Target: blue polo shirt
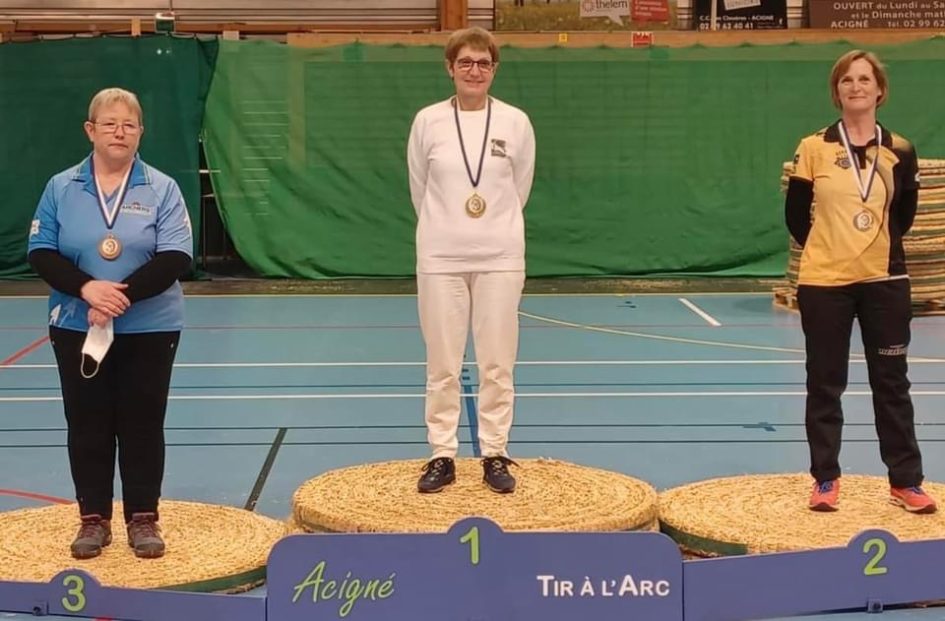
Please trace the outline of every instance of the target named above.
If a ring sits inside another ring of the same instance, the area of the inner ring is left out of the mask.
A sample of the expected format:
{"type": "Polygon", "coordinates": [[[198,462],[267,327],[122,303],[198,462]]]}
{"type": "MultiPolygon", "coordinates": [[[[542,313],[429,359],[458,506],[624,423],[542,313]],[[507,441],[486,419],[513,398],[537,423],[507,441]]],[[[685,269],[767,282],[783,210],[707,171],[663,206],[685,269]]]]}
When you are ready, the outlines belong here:
{"type": "MultiPolygon", "coordinates": [[[[30,231],[28,250],[43,249],[55,250],[95,279],[121,282],[160,252],[175,250],[193,256],[193,241],[189,217],[180,189],[174,180],[135,157],[127,189],[111,232],[122,243],[122,253],[114,260],[107,260],[99,255],[99,243],[109,233],[99,202],[89,156],[78,165],[57,174],[50,179],[40,199],[30,231]]],[[[176,283],[159,295],[133,303],[122,315],[114,320],[114,332],[118,334],[182,330],[184,303],[180,282],[176,283]]],[[[85,332],[88,328],[88,303],[54,289],[49,298],[49,324],[60,328],[85,332]]],[[[109,210],[113,209],[118,191],[106,198],[109,210]]]]}

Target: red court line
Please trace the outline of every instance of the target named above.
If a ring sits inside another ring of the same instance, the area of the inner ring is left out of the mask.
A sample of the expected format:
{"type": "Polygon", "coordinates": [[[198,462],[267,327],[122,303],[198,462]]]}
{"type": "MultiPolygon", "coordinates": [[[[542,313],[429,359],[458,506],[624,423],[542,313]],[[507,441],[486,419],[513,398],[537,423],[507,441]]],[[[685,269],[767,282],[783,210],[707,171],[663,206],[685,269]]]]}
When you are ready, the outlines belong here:
{"type": "Polygon", "coordinates": [[[41,494],[19,490],[7,489],[0,488],[0,496],[11,496],[35,500],[57,504],[69,504],[74,501],[58,497],[41,494]]]}
{"type": "Polygon", "coordinates": [[[6,366],[11,365],[29,354],[45,344],[49,339],[48,335],[40,338],[26,346],[0,362],[0,366],[6,366]]]}

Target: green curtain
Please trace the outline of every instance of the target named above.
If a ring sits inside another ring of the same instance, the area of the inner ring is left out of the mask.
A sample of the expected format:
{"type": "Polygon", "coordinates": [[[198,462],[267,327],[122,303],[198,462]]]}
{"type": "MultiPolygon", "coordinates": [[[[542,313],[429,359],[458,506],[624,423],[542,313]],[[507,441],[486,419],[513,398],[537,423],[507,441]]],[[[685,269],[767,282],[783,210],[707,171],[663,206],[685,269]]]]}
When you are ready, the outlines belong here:
{"type": "MultiPolygon", "coordinates": [[[[527,111],[535,128],[538,148],[535,185],[526,211],[529,276],[716,275],[771,276],[783,274],[788,250],[779,182],[783,162],[792,158],[798,140],[837,119],[826,84],[832,64],[850,44],[630,49],[503,48],[492,94],[527,111]]],[[[222,42],[207,106],[205,138],[215,191],[227,228],[241,256],[262,275],[305,278],[402,277],[413,274],[415,216],[409,200],[405,159],[406,138],[415,111],[452,93],[439,47],[349,45],[323,49],[304,49],[258,42],[222,42]]],[[[881,122],[915,142],[920,157],[945,157],[945,130],[934,105],[945,98],[945,38],[877,49],[891,71],[890,99],[880,113],[881,122]]]]}

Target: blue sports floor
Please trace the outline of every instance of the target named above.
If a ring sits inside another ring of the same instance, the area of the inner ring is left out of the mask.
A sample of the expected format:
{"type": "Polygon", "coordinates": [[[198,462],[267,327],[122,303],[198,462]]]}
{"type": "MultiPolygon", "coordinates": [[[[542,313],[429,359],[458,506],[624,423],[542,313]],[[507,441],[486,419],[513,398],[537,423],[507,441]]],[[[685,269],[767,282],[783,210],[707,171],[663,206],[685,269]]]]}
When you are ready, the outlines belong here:
{"type": "MultiPolygon", "coordinates": [[[[511,447],[513,457],[549,456],[631,474],[661,489],[713,476],[807,470],[807,452],[803,423],[804,386],[803,341],[798,315],[773,307],[770,294],[688,294],[684,295],[530,295],[523,299],[520,355],[516,375],[518,395],[511,447]]],[[[427,456],[422,413],[424,352],[414,296],[329,296],[188,296],[188,318],[174,375],[166,427],[168,446],[164,496],[244,507],[281,519],[290,515],[290,496],[300,483],[329,469],[356,463],[427,456]],[[275,443],[278,449],[268,474],[263,466],[275,443]]],[[[36,505],[72,495],[58,382],[51,349],[45,339],[45,298],[2,298],[0,313],[0,511],[36,505]]],[[[910,373],[926,474],[930,480],[945,481],[945,378],[945,338],[940,317],[914,320],[910,373]]],[[[862,357],[854,356],[845,404],[846,422],[842,460],[845,472],[884,475],[873,425],[870,393],[862,357]]],[[[470,344],[464,384],[462,454],[476,454],[469,414],[475,403],[476,369],[470,344]]],[[[945,619],[945,607],[828,616],[831,621],[945,619]]],[[[863,351],[855,334],[853,351],[863,351]]]]}

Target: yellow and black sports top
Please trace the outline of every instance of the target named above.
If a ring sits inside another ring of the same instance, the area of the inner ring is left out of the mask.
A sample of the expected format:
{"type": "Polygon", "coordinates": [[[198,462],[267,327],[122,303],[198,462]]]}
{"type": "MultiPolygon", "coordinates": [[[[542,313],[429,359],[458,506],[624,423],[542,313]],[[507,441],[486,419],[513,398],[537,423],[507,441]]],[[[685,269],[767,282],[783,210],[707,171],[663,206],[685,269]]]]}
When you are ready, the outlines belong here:
{"type": "Polygon", "coordinates": [[[785,206],[785,218],[792,236],[803,247],[797,284],[805,285],[834,286],[907,277],[902,238],[911,226],[916,213],[919,182],[917,157],[912,143],[880,126],[881,146],[873,138],[866,146],[851,146],[855,161],[851,161],[838,122],[802,140],[795,155],[785,206]],[[869,188],[867,198],[863,197],[853,172],[859,172],[862,188],[869,188]],[[875,173],[871,187],[868,180],[875,160],[875,173]]]}

